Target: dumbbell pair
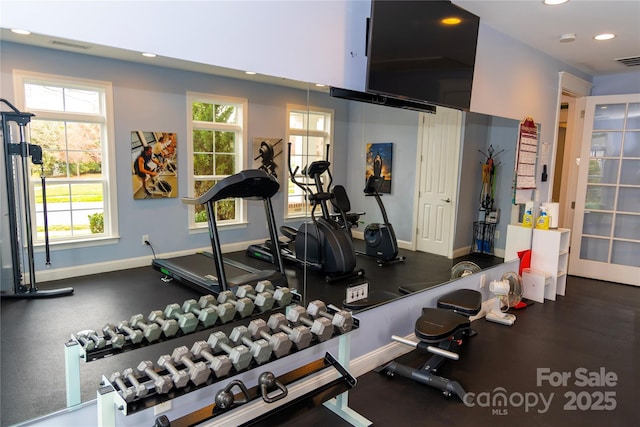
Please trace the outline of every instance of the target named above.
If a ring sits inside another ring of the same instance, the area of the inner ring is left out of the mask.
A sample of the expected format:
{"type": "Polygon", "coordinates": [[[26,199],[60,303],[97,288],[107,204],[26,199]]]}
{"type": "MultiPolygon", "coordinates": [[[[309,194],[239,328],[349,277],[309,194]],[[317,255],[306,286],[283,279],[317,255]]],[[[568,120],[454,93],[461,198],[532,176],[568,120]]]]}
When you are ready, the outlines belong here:
{"type": "Polygon", "coordinates": [[[202,296],[197,302],[193,299],[185,301],[181,307],[177,304],[169,304],[164,311],[156,310],[152,311],[146,322],[142,314],[137,314],[131,317],[129,321],[122,321],[118,325],[108,324],[103,327],[101,336],[91,330],[77,332],[76,338],[84,350],[90,351],[96,348],[103,348],[108,343],[114,348],[122,348],[128,341],[134,344],[140,343],[143,339],[149,342],[155,342],[163,334],[167,337],[175,336],[180,329],[186,334],[196,331],[199,322],[206,328],[214,325],[218,320],[223,324],[232,321],[237,311],[242,318],[250,316],[256,307],[262,312],[270,310],[274,304],[281,306],[289,305],[293,297],[290,290],[284,287],[275,289],[269,281],[265,280],[257,283],[255,289],[251,285],[240,286],[237,290],[235,295],[230,291],[221,292],[217,299],[211,295],[202,296]]]}

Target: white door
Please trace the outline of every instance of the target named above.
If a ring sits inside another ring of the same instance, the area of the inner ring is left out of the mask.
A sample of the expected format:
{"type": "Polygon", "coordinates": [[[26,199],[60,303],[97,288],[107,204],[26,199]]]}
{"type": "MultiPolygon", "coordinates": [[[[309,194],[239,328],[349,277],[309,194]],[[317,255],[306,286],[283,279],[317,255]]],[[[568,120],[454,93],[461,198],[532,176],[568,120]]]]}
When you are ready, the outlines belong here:
{"type": "Polygon", "coordinates": [[[461,111],[437,106],[436,114],[430,114],[422,113],[422,128],[419,152],[420,159],[419,176],[417,243],[417,250],[452,257],[454,213],[457,200],[457,183],[459,172],[459,158],[461,139],[461,131],[462,115],[461,111]]]}
{"type": "Polygon", "coordinates": [[[569,273],[573,275],[640,286],[640,94],[588,97],[586,103],[583,139],[576,197],[576,208],[569,266],[569,273]]]}

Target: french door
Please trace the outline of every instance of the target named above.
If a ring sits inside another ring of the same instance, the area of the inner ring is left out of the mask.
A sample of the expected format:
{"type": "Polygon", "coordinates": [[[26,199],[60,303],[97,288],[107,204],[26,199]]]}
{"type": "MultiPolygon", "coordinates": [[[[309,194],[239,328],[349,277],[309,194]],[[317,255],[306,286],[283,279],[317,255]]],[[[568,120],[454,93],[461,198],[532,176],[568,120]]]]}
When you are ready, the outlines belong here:
{"type": "Polygon", "coordinates": [[[573,232],[569,268],[569,273],[573,275],[640,286],[640,94],[587,97],[586,102],[583,138],[580,161],[573,232]]]}

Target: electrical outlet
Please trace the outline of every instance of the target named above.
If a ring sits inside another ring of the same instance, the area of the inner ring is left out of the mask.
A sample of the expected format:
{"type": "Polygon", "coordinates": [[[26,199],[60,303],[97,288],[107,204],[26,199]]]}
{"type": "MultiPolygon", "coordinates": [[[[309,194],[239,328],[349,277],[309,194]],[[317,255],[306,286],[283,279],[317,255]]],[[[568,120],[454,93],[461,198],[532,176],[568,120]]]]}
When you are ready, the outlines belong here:
{"type": "Polygon", "coordinates": [[[172,409],[172,402],[173,401],[169,400],[158,404],[154,406],[154,415],[158,415],[162,413],[166,412],[172,409]]]}
{"type": "Polygon", "coordinates": [[[142,244],[145,245],[147,244],[145,243],[149,241],[149,235],[142,235],[142,244]]]}
{"type": "Polygon", "coordinates": [[[368,297],[368,283],[364,283],[352,286],[351,286],[346,289],[346,303],[349,303],[365,299],[368,297]]]}
{"type": "Polygon", "coordinates": [[[499,230],[495,230],[494,237],[495,239],[499,239],[500,237],[500,232],[499,230]]]}

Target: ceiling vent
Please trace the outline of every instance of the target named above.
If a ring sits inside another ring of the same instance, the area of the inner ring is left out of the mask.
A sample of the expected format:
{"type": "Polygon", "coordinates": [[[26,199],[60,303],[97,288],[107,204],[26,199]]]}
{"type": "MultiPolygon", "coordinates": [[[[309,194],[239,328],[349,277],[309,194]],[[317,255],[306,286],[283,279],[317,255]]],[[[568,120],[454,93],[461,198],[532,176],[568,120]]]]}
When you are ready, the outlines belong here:
{"type": "Polygon", "coordinates": [[[637,66],[640,65],[640,56],[634,56],[636,57],[619,58],[614,60],[620,63],[629,67],[637,66]]]}
{"type": "Polygon", "coordinates": [[[53,40],[50,42],[53,46],[60,47],[64,47],[68,48],[86,50],[91,49],[91,46],[61,41],[53,40]]]}

